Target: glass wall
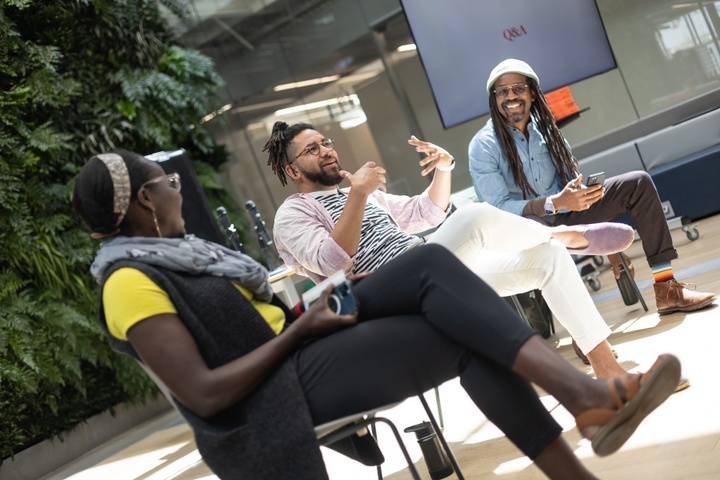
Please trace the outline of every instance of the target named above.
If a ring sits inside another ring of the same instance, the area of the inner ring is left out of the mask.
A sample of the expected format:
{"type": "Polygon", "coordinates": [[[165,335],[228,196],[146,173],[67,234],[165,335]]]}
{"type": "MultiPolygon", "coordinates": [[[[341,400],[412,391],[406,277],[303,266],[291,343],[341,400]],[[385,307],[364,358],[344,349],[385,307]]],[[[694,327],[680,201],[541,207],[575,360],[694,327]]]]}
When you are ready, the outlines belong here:
{"type": "MultiPolygon", "coordinates": [[[[454,154],[459,164],[454,174],[454,191],[471,186],[467,166],[467,143],[487,118],[479,118],[447,130],[443,129],[420,61],[412,47],[412,39],[398,0],[195,0],[191,5],[195,13],[192,25],[177,25],[180,41],[213,57],[226,83],[227,108],[209,121],[219,140],[226,143],[233,156],[226,177],[228,184],[241,198],[254,200],[270,225],[277,207],[294,189],[290,186],[282,188],[266,164],[262,148],[275,121],[312,123],[335,141],[343,167],[351,171],[369,160],[384,164],[388,168],[391,192],[416,194],[426,186],[428,179],[420,177],[416,154],[405,142],[411,133],[444,146],[454,154]]],[[[579,145],[720,89],[720,1],[680,2],[676,0],[596,0],[619,68],[569,86],[576,102],[586,112],[562,129],[573,146],[579,145]]],[[[462,65],[448,75],[463,75],[462,65]]],[[[472,61],[473,51],[468,49],[468,62],[472,61]]],[[[478,79],[478,85],[483,87],[485,79],[478,79]]],[[[697,110],[717,107],[709,104],[697,110]]]]}
{"type": "Polygon", "coordinates": [[[619,0],[603,0],[598,3],[618,64],[639,117],[647,116],[720,86],[720,46],[718,34],[720,30],[720,2],[681,2],[674,0],[637,0],[630,2],[619,0]]]}

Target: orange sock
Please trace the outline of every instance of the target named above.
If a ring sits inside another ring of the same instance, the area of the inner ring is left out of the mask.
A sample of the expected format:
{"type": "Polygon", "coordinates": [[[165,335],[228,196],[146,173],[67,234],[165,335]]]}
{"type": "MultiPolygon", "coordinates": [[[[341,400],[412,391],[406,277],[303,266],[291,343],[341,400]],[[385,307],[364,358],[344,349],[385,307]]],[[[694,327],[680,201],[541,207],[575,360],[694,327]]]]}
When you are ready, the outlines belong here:
{"type": "Polygon", "coordinates": [[[652,272],[654,279],[656,283],[666,282],[674,279],[673,270],[672,272],[671,262],[667,262],[665,263],[659,264],[651,267],[652,272]]]}

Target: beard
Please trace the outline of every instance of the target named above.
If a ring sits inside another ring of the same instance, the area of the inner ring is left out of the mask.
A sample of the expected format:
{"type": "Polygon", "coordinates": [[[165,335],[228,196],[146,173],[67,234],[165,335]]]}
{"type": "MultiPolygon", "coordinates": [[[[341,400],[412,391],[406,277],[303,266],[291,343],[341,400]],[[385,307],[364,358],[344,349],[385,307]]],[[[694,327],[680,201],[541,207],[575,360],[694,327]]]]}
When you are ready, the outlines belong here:
{"type": "MultiPolygon", "coordinates": [[[[512,113],[508,112],[505,107],[505,103],[502,104],[502,111],[508,123],[514,124],[520,122],[524,119],[526,110],[525,108],[526,106],[524,101],[520,101],[523,102],[519,111],[515,111],[512,113]]],[[[517,102],[514,99],[513,103],[517,102]]]]}
{"type": "Polygon", "coordinates": [[[310,181],[321,185],[330,187],[339,185],[343,179],[339,172],[339,168],[337,171],[328,171],[320,170],[319,172],[309,171],[303,168],[299,165],[297,165],[298,170],[310,181]]]}

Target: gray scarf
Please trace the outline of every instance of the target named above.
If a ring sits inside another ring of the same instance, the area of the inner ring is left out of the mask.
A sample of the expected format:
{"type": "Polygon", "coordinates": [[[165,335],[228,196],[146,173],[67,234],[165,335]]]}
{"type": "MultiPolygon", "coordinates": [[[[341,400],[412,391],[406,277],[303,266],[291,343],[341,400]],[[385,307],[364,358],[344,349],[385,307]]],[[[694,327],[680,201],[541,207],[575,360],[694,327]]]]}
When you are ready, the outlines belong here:
{"type": "Polygon", "coordinates": [[[183,238],[159,238],[118,236],[102,245],[91,267],[91,273],[99,282],[105,270],[113,263],[119,260],[130,259],[180,272],[197,275],[206,274],[237,280],[239,284],[251,290],[257,300],[268,302],[272,297],[272,290],[268,280],[268,272],[264,267],[248,256],[217,244],[198,238],[193,235],[187,235],[183,238]]]}

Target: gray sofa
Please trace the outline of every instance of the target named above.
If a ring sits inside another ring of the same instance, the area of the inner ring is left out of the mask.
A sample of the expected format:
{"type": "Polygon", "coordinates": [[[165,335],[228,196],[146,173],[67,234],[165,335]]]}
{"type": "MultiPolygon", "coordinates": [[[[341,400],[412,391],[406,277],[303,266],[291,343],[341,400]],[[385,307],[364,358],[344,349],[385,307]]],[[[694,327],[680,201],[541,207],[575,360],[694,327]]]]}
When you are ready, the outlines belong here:
{"type": "Polygon", "coordinates": [[[709,216],[720,212],[720,191],[717,182],[720,177],[720,107],[710,111],[579,160],[580,169],[584,176],[601,171],[610,176],[633,170],[646,170],[652,177],[670,216],[679,216],[694,220],[709,216]]]}

